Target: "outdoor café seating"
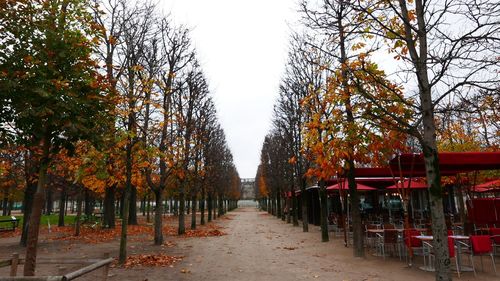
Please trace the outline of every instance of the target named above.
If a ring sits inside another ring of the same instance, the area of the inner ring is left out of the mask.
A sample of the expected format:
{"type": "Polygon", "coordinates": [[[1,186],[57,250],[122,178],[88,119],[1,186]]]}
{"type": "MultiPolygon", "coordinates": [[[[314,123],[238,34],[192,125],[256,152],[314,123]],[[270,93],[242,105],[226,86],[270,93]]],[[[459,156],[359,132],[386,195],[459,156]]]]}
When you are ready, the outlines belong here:
{"type": "Polygon", "coordinates": [[[496,274],[496,270],[495,261],[493,253],[493,247],[491,237],[488,235],[474,235],[470,237],[470,245],[463,242],[459,242],[463,246],[465,246],[466,250],[464,253],[469,254],[470,259],[472,268],[474,272],[474,275],[476,275],[476,271],[473,257],[479,256],[481,262],[482,270],[484,270],[482,256],[490,256],[495,274],[496,274]]]}
{"type": "Polygon", "coordinates": [[[368,224],[366,225],[365,226],[365,237],[366,245],[369,247],[373,247],[375,244],[376,239],[377,241],[377,233],[375,232],[370,231],[373,230],[379,229],[379,225],[375,224],[368,224]]]}
{"type": "MultiPolygon", "coordinates": [[[[459,278],[460,276],[460,270],[459,259],[458,254],[455,249],[455,241],[452,237],[448,236],[448,247],[449,255],[450,259],[454,259],[455,261],[455,265],[458,276],[459,278]]],[[[427,242],[423,242],[423,243],[428,250],[429,260],[429,264],[431,265],[433,264],[434,254],[433,247],[431,243],[427,242]]]]}
{"type": "Polygon", "coordinates": [[[493,246],[494,255],[496,255],[500,254],[500,228],[490,228],[489,234],[490,234],[493,244],[492,246],[493,246]]]}
{"type": "MultiPolygon", "coordinates": [[[[403,237],[404,243],[407,249],[412,251],[412,255],[420,255],[425,256],[422,240],[417,239],[416,236],[417,236],[421,235],[421,231],[414,229],[405,229],[403,233],[403,237]]],[[[410,256],[410,255],[406,253],[407,263],[410,256]]]]}
{"type": "Polygon", "coordinates": [[[394,224],[389,223],[385,223],[384,225],[383,223],[383,229],[394,229],[396,228],[394,224]]]}
{"type": "Polygon", "coordinates": [[[401,241],[399,238],[398,231],[397,229],[384,229],[382,235],[379,234],[379,238],[376,245],[377,253],[385,259],[387,253],[393,255],[397,252],[399,258],[401,259],[402,256],[401,241]]]}

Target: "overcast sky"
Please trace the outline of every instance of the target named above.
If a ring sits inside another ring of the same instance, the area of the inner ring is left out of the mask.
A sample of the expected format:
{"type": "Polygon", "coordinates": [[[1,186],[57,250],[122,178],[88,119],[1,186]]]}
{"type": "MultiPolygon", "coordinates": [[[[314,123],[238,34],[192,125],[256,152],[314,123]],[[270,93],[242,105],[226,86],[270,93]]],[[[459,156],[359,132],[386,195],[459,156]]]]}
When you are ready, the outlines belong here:
{"type": "Polygon", "coordinates": [[[192,28],[192,38],[205,71],[217,106],[218,114],[234,156],[234,160],[241,178],[251,178],[255,176],[263,140],[270,127],[273,105],[276,98],[281,75],[285,64],[290,27],[297,21],[297,1],[293,0],[161,0],[160,4],[166,13],[170,13],[177,24],[184,24],[192,28]]]}

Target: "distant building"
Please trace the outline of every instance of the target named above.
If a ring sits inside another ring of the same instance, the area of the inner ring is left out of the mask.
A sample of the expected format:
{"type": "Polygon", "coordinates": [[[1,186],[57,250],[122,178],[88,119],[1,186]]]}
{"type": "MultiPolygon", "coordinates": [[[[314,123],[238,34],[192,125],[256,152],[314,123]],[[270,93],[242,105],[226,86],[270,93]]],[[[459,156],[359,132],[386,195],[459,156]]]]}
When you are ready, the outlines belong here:
{"type": "Polygon", "coordinates": [[[241,199],[244,200],[251,200],[255,199],[255,178],[244,178],[242,179],[241,180],[241,186],[242,194],[241,199]]]}

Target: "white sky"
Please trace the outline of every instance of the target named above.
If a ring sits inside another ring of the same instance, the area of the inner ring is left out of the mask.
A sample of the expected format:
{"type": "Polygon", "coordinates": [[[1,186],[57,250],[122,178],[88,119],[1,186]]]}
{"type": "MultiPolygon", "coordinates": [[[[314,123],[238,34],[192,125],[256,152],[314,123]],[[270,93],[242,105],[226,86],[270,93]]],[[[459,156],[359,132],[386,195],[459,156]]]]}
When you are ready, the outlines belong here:
{"type": "Polygon", "coordinates": [[[254,178],[258,166],[262,142],[270,127],[273,105],[277,95],[280,80],[285,64],[290,30],[289,26],[298,20],[297,1],[293,0],[160,0],[165,13],[170,13],[177,24],[185,24],[192,29],[192,37],[212,91],[221,123],[225,131],[229,145],[233,153],[235,163],[241,178],[254,178]]]}

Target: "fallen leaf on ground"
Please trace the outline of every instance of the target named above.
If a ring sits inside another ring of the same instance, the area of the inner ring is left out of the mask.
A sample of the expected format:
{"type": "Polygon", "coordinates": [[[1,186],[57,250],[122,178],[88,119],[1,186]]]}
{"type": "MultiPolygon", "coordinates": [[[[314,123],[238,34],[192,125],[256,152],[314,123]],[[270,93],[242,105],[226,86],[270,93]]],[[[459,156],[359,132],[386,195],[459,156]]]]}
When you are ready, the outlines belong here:
{"type": "Polygon", "coordinates": [[[175,243],[170,241],[167,241],[163,243],[162,246],[163,247],[174,247],[176,244],[175,243]]]}
{"type": "Polygon", "coordinates": [[[182,260],[184,256],[171,256],[160,254],[156,254],[146,255],[143,254],[139,255],[132,255],[127,258],[124,264],[124,268],[129,268],[137,266],[157,267],[158,266],[162,267],[165,266],[170,266],[182,260]]]}
{"type": "MultiPolygon", "coordinates": [[[[112,229],[96,229],[89,227],[81,227],[79,236],[74,236],[74,227],[54,227],[51,234],[48,239],[52,240],[75,241],[73,240],[82,241],[90,244],[97,243],[101,243],[109,241],[119,237],[121,233],[121,228],[117,226],[116,228],[112,229]]],[[[132,236],[144,234],[152,234],[152,227],[145,225],[129,225],[127,232],[129,236],[132,236]]]]}

